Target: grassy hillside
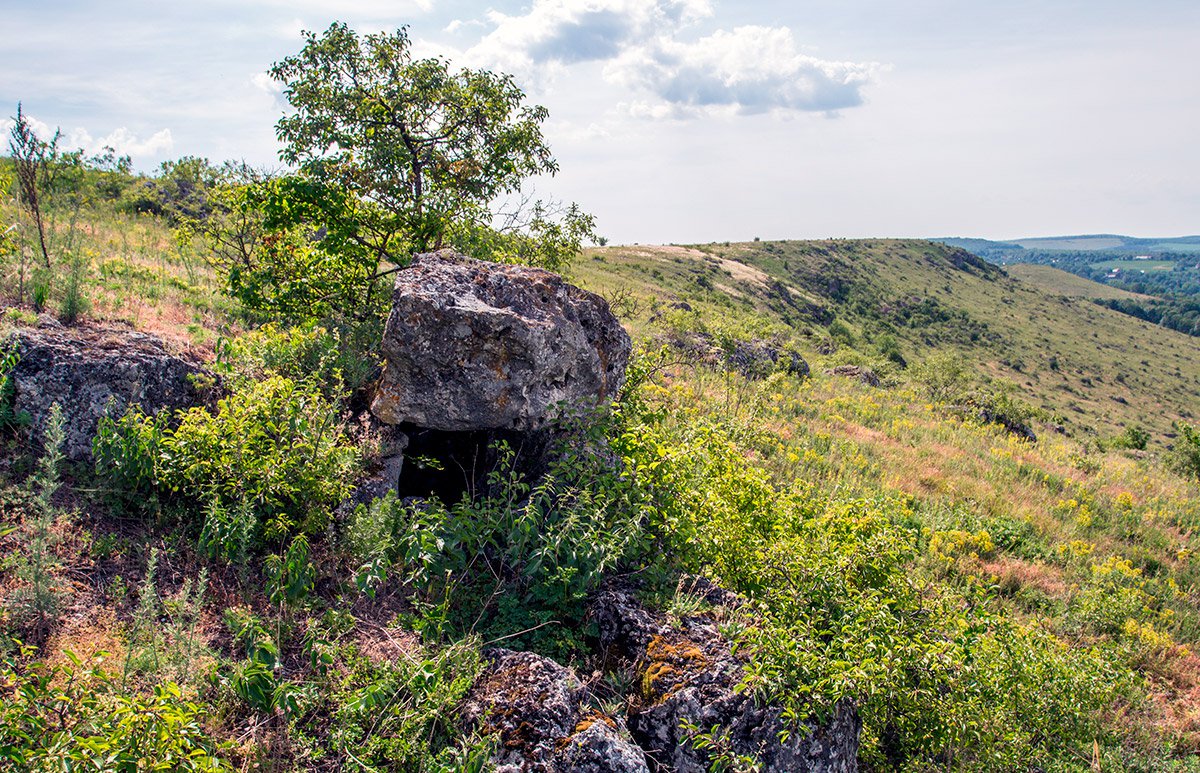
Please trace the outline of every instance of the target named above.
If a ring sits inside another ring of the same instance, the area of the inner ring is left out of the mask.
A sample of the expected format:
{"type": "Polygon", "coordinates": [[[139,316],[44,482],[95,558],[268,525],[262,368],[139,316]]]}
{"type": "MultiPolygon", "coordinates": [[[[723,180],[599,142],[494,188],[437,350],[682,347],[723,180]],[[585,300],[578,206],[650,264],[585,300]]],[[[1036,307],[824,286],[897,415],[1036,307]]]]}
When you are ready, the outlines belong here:
{"type": "MultiPolygon", "coordinates": [[[[1193,419],[1200,392],[1200,358],[1193,339],[1099,306],[1074,293],[1064,294],[1006,272],[963,251],[932,242],[873,240],[712,244],[689,247],[614,247],[590,250],[573,269],[580,282],[613,298],[633,330],[648,330],[651,320],[666,322],[665,330],[707,333],[724,340],[773,337],[807,350],[831,350],[825,339],[839,338],[851,358],[883,359],[874,342],[883,336],[897,340],[904,359],[917,362],[936,351],[955,351],[985,374],[1012,382],[1020,393],[1076,435],[1107,437],[1141,424],[1161,443],[1171,435],[1173,421],[1193,419]]],[[[819,358],[822,364],[837,365],[844,357],[835,351],[819,358]]]]}
{"type": "Polygon", "coordinates": [[[1020,263],[1004,267],[1007,274],[1022,281],[1040,288],[1049,293],[1078,298],[1120,299],[1127,300],[1147,300],[1150,296],[1131,292],[1090,280],[1048,265],[1020,263]]]}
{"type": "MultiPolygon", "coordinates": [[[[0,428],[0,712],[0,748],[59,763],[99,745],[147,744],[140,753],[205,770],[480,770],[494,740],[450,722],[489,645],[538,650],[593,677],[597,717],[621,716],[643,677],[605,661],[585,612],[588,598],[607,577],[639,584],[644,602],[675,616],[713,615],[747,659],[748,688],[805,720],[850,697],[864,718],[862,761],[877,770],[1197,770],[1200,737],[1200,484],[1164,465],[1171,424],[1196,403],[1200,365],[1190,339],[1093,305],[1089,287],[1049,271],[1031,282],[943,244],[889,240],[606,247],[588,250],[570,268],[574,281],[605,295],[640,345],[615,413],[586,428],[612,452],[569,459],[553,483],[529,488],[500,463],[490,488],[456,502],[382,500],[350,512],[335,507],[378,450],[349,417],[365,400],[344,380],[351,362],[368,365],[378,356],[316,326],[255,328],[223,292],[199,244],[181,248],[161,220],[98,208],[59,232],[72,248],[41,305],[61,317],[74,291],[85,303],[77,324],[120,321],[212,355],[218,336],[229,399],[215,410],[195,409],[176,427],[133,417],[107,429],[107,462],[90,469],[34,458],[20,424],[0,428]],[[1043,408],[1036,443],[1020,439],[960,403],[980,391],[1009,408],[1024,400],[1043,408]],[[682,573],[702,573],[751,600],[746,612],[727,618],[676,589],[682,573]],[[1136,424],[1152,430],[1146,451],[1107,442],[1136,424]],[[879,387],[826,370],[853,364],[878,376],[879,387]],[[139,716],[141,736],[108,717],[139,716]],[[264,452],[247,460],[240,451],[251,438],[264,452]],[[806,377],[789,355],[813,365],[806,377]]],[[[7,256],[2,267],[6,325],[37,318],[22,288],[20,256],[7,256]]],[[[716,769],[751,769],[752,761],[724,755],[721,736],[698,734],[716,769]]]]}

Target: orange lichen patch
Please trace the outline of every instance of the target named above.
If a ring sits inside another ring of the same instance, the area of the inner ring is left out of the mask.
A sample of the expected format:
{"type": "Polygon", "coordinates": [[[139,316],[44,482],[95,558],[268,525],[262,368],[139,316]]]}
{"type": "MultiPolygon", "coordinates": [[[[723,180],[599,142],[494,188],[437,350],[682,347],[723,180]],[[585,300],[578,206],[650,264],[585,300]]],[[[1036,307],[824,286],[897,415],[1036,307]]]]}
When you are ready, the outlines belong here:
{"type": "Polygon", "coordinates": [[[1041,563],[1031,563],[1015,558],[1004,556],[995,560],[983,562],[979,567],[983,572],[995,576],[1002,587],[1014,591],[1024,588],[1033,588],[1052,598],[1066,597],[1069,587],[1063,577],[1061,568],[1041,563]]]}
{"type": "Polygon", "coordinates": [[[613,730],[617,730],[617,724],[612,718],[600,711],[593,709],[583,716],[573,729],[571,734],[560,739],[556,743],[557,748],[561,749],[569,744],[574,736],[578,735],[585,732],[598,722],[603,723],[613,730]]]}
{"type": "Polygon", "coordinates": [[[642,695],[649,702],[660,702],[667,699],[687,683],[689,675],[708,666],[708,659],[694,643],[682,636],[674,637],[670,640],[663,635],[655,635],[648,644],[645,659],[648,664],[642,676],[642,695]]]}

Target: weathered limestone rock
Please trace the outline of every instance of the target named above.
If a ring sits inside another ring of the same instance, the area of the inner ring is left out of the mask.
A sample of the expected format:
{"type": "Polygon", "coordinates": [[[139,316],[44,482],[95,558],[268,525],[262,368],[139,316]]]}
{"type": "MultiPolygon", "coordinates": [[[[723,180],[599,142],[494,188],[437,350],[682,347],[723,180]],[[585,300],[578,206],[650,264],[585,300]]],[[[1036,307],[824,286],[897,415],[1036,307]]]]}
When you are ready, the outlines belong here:
{"type": "Polygon", "coordinates": [[[445,252],[418,255],[409,267],[398,273],[383,345],[385,369],[371,408],[375,416],[388,425],[409,423],[423,428],[448,431],[510,429],[525,431],[540,429],[553,421],[560,406],[585,407],[613,397],[621,386],[631,347],[630,339],[601,297],[573,286],[554,273],[536,268],[488,263],[445,252]]]}
{"type": "Polygon", "coordinates": [[[840,365],[831,369],[825,370],[826,374],[855,379],[868,386],[875,387],[879,387],[881,382],[878,376],[872,369],[855,365],[840,365]]]}
{"type": "MultiPolygon", "coordinates": [[[[626,590],[607,590],[600,595],[591,609],[603,644],[611,655],[633,665],[633,681],[642,691],[633,699],[628,721],[633,738],[646,750],[654,770],[700,773],[710,770],[708,752],[696,748],[687,725],[718,734],[736,754],[754,756],[766,771],[811,771],[823,773],[851,773],[856,770],[861,721],[850,702],[838,703],[828,723],[792,729],[786,741],[780,741],[780,732],[785,728],[780,707],[759,704],[752,696],[735,690],[743,676],[743,665],[718,631],[715,620],[705,614],[686,618],[680,627],[670,625],[663,616],[650,613],[626,590]]],[[[724,603],[731,599],[724,591],[708,584],[695,587],[696,595],[724,603]]]]}
{"type": "Polygon", "coordinates": [[[492,760],[498,772],[507,773],[528,771],[574,773],[649,773],[644,753],[628,739],[619,720],[585,707],[587,691],[572,670],[534,653],[492,649],[483,654],[491,662],[461,705],[461,718],[465,725],[499,735],[499,743],[492,760]]]}
{"type": "Polygon", "coordinates": [[[14,410],[29,413],[35,438],[40,438],[41,429],[54,403],[60,404],[66,420],[65,455],[74,461],[91,459],[91,445],[99,420],[107,411],[119,416],[130,404],[137,404],[149,415],[164,409],[188,408],[203,401],[191,377],[207,374],[203,367],[168,352],[160,338],[119,328],[71,328],[43,324],[39,329],[18,329],[15,334],[20,359],[13,373],[15,387],[14,410]]]}

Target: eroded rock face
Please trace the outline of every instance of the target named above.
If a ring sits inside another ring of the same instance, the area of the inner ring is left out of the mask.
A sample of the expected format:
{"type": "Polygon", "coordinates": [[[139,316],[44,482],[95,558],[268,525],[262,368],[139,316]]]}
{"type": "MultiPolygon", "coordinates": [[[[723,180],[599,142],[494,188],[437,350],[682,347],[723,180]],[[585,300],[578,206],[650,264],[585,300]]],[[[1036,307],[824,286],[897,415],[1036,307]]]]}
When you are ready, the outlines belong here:
{"type": "Polygon", "coordinates": [[[38,329],[20,329],[15,332],[20,359],[13,373],[15,387],[14,410],[29,413],[34,439],[38,439],[54,402],[61,405],[66,422],[65,456],[75,461],[91,459],[91,445],[100,418],[107,413],[118,417],[130,404],[137,404],[147,413],[190,407],[203,401],[192,377],[206,375],[206,371],[196,363],[171,354],[158,337],[118,328],[74,328],[46,325],[38,329]]]}
{"type": "Polygon", "coordinates": [[[879,387],[881,382],[877,374],[869,368],[863,367],[856,365],[840,365],[831,369],[825,370],[826,374],[855,379],[868,386],[875,387],[879,387]]]}
{"type": "MultiPolygon", "coordinates": [[[[628,722],[633,737],[648,754],[652,770],[703,773],[710,768],[709,751],[696,748],[694,732],[711,733],[736,754],[755,757],[766,771],[818,771],[822,773],[850,773],[858,770],[856,758],[862,722],[850,702],[839,703],[826,724],[792,728],[787,740],[780,742],[780,732],[785,729],[780,707],[759,704],[752,696],[735,690],[743,676],[743,662],[733,654],[710,615],[688,616],[679,627],[669,624],[663,616],[649,612],[626,590],[603,591],[591,608],[599,629],[602,645],[614,656],[631,665],[633,683],[640,686],[640,694],[633,699],[628,722]]],[[[726,605],[732,598],[726,592],[709,584],[695,589],[694,595],[726,605]]]]}
{"type": "Polygon", "coordinates": [[[445,252],[418,255],[409,267],[398,273],[383,345],[384,373],[371,407],[375,416],[387,424],[410,424],[427,429],[451,431],[507,429],[526,431],[539,429],[553,421],[560,406],[585,407],[613,397],[621,386],[631,348],[630,339],[602,298],[569,284],[556,274],[536,268],[488,263],[445,252]]]}
{"type": "Polygon", "coordinates": [[[485,733],[498,735],[499,742],[493,757],[494,769],[503,773],[534,771],[541,773],[600,773],[605,770],[620,773],[648,773],[645,754],[629,740],[620,720],[586,707],[587,690],[572,670],[534,653],[494,649],[483,652],[489,664],[460,706],[462,723],[485,733]]]}

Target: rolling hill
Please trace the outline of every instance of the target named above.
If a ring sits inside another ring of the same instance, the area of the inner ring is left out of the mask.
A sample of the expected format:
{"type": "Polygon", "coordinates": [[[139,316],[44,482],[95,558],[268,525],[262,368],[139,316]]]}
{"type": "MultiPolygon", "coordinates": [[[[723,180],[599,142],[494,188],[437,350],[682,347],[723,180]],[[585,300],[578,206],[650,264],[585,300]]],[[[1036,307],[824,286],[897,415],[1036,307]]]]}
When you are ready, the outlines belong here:
{"type": "Polygon", "coordinates": [[[585,286],[607,294],[632,330],[700,334],[726,346],[739,340],[770,339],[806,351],[831,351],[826,338],[840,339],[845,347],[818,357],[821,365],[836,365],[842,359],[883,358],[878,346],[880,339],[898,342],[904,360],[918,361],[947,346],[990,376],[1015,383],[1020,395],[1055,417],[1054,421],[1073,434],[1111,436],[1131,426],[1145,426],[1160,442],[1171,436],[1173,422],[1191,419],[1200,391],[1200,354],[1191,338],[1091,303],[1089,297],[1107,298],[1114,291],[1059,272],[1023,269],[1010,273],[960,248],[934,242],[901,240],[736,242],[670,247],[629,246],[592,249],[576,264],[575,277],[585,286]]]}

